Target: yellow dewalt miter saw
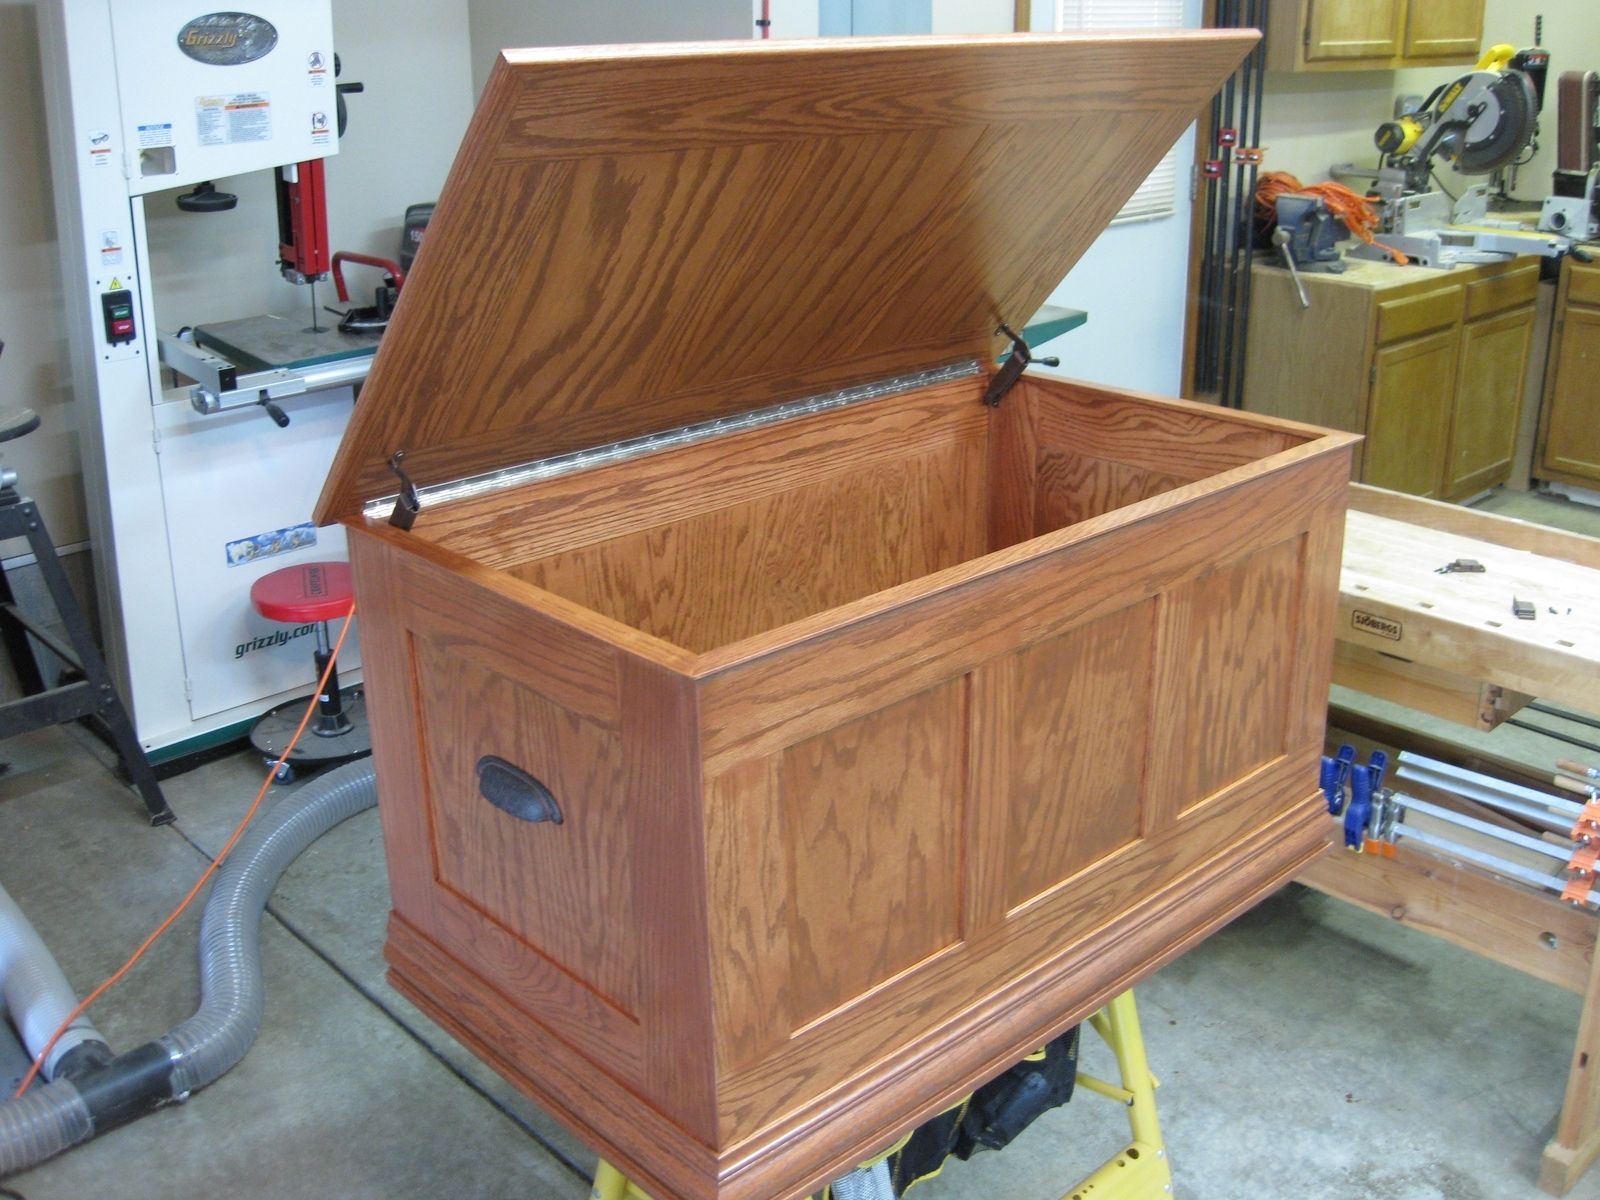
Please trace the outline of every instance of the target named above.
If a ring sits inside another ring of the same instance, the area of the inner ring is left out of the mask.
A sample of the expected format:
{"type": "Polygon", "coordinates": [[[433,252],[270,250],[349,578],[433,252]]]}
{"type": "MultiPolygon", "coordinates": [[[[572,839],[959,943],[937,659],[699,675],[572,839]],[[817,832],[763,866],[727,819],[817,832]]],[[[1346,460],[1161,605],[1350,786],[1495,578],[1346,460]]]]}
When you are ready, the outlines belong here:
{"type": "Polygon", "coordinates": [[[1518,51],[1503,43],[1490,49],[1471,72],[1435,90],[1421,105],[1378,127],[1373,139],[1390,166],[1402,171],[1412,192],[1426,192],[1437,157],[1447,159],[1462,174],[1486,174],[1512,164],[1532,139],[1541,105],[1543,80],[1548,67],[1548,52],[1540,49],[1518,51]]]}
{"type": "Polygon", "coordinates": [[[1332,168],[1335,177],[1368,180],[1368,193],[1380,206],[1381,224],[1376,247],[1358,247],[1352,254],[1387,258],[1385,247],[1392,247],[1423,266],[1449,267],[1459,262],[1495,261],[1516,254],[1560,255],[1571,249],[1571,239],[1556,234],[1522,229],[1488,217],[1488,186],[1478,183],[1454,198],[1432,184],[1441,163],[1449,163],[1459,175],[1488,175],[1514,164],[1535,136],[1549,59],[1548,51],[1538,48],[1519,50],[1503,43],[1488,50],[1472,71],[1434,90],[1426,99],[1402,98],[1394,119],[1379,126],[1373,138],[1384,157],[1378,170],[1345,164],[1332,168]]]}

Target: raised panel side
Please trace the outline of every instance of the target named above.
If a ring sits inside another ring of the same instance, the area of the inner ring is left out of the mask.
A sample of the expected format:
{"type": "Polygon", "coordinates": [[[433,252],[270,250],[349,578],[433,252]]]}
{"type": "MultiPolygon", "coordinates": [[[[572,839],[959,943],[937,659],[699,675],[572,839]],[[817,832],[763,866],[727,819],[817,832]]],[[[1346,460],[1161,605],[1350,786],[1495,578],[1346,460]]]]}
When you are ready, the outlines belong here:
{"type": "Polygon", "coordinates": [[[959,678],[786,749],[777,760],[778,798],[793,906],[790,926],[789,969],[793,1019],[800,1025],[815,1021],[962,939],[962,873],[967,775],[967,684],[959,678]]]}
{"type": "MultiPolygon", "coordinates": [[[[1147,832],[1156,831],[1282,757],[1289,748],[1292,719],[1302,698],[1292,692],[1302,632],[1306,535],[1302,533],[1226,563],[1165,593],[1161,603],[1156,671],[1156,727],[1147,832]]],[[[1306,647],[1304,653],[1331,653],[1331,645],[1306,647]]]]}
{"type": "MultiPolygon", "coordinates": [[[[474,582],[415,557],[389,539],[352,526],[349,543],[359,606],[372,625],[366,672],[386,861],[396,922],[427,941],[451,965],[444,977],[409,976],[409,986],[444,991],[466,983],[494,995],[509,1019],[536,1022],[597,1071],[637,1090],[642,1063],[641,1025],[618,1005],[632,989],[614,984],[611,999],[534,946],[521,931],[487,916],[477,902],[440,883],[432,808],[441,789],[429,760],[429,742],[451,738],[457,717],[438,729],[431,726],[429,695],[442,686],[416,652],[419,644],[452,645],[446,666],[497,661],[510,673],[522,673],[543,662],[539,690],[580,724],[602,727],[617,715],[615,656],[573,631],[559,637],[543,615],[521,610],[474,582]],[[513,646],[511,629],[521,632],[513,646]]],[[[403,971],[392,937],[385,953],[403,971]]],[[[621,976],[619,954],[608,969],[621,976]]],[[[566,783],[553,774],[558,790],[567,792],[566,783]]]]}
{"type": "Polygon", "coordinates": [[[1014,712],[1006,752],[1013,762],[1006,794],[990,798],[1006,811],[1009,853],[1005,876],[1007,909],[1016,907],[1142,836],[1141,802],[1150,731],[1156,601],[1149,598],[1030,647],[1016,656],[1014,712]]]}
{"type": "Polygon", "coordinates": [[[413,635],[431,857],[438,883],[625,1012],[636,1014],[638,1003],[636,926],[628,883],[632,861],[619,732],[566,711],[520,680],[475,662],[447,640],[413,635]],[[479,788],[479,763],[491,756],[542,783],[558,804],[562,820],[531,822],[495,805],[479,788]]]}

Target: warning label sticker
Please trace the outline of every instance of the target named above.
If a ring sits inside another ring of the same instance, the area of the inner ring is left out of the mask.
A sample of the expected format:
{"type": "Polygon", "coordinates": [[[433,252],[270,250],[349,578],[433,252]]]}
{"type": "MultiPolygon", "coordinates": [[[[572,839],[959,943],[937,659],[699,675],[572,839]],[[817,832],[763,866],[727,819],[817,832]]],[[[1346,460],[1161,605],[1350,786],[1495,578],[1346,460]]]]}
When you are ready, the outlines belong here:
{"type": "Polygon", "coordinates": [[[138,144],[140,148],[173,145],[173,125],[169,123],[141,125],[137,126],[138,144]]]}
{"type": "Polygon", "coordinates": [[[99,253],[102,266],[113,266],[120,265],[123,261],[123,248],[121,234],[116,230],[105,230],[101,232],[99,243],[99,253]]]}
{"type": "Polygon", "coordinates": [[[268,141],[272,138],[270,96],[261,92],[247,92],[224,96],[201,96],[196,98],[198,140],[202,146],[213,146],[268,141]]]}
{"type": "Polygon", "coordinates": [[[104,167],[110,162],[112,155],[112,138],[109,131],[101,130],[94,130],[88,135],[89,155],[90,162],[96,167],[104,167]]]}

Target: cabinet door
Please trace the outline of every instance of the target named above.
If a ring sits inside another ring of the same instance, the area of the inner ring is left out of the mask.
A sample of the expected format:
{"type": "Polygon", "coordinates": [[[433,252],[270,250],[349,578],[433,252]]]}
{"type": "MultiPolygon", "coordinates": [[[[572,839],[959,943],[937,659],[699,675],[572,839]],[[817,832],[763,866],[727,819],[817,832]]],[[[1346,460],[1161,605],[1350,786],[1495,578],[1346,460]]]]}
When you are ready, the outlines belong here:
{"type": "Polygon", "coordinates": [[[1454,501],[1506,481],[1510,473],[1535,315],[1533,306],[1523,306],[1464,326],[1456,396],[1450,429],[1445,498],[1454,501]]]}
{"type": "Polygon", "coordinates": [[[1408,58],[1471,57],[1478,55],[1482,40],[1484,0],[1410,0],[1405,17],[1404,56],[1408,58]]]}
{"type": "Polygon", "coordinates": [[[1400,53],[1400,0],[1310,0],[1305,39],[1305,60],[1310,61],[1337,59],[1392,58],[1400,53]]]}
{"type": "Polygon", "coordinates": [[[1569,307],[1564,318],[1554,375],[1551,380],[1541,462],[1542,469],[1563,480],[1592,488],[1600,484],[1600,308],[1569,307]]]}
{"type": "Polygon", "coordinates": [[[1456,327],[1429,336],[1384,347],[1375,353],[1362,483],[1435,498],[1440,494],[1444,472],[1448,423],[1455,391],[1460,333],[1456,327]]]}

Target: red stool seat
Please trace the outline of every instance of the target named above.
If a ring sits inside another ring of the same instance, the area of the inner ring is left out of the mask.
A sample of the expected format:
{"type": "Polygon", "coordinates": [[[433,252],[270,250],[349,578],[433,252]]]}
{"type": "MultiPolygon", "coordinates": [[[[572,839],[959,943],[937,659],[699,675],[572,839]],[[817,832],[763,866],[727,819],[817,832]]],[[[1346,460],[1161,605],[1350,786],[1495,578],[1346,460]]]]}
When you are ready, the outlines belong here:
{"type": "Polygon", "coordinates": [[[353,591],[348,563],[339,561],[320,561],[289,566],[260,577],[251,587],[251,600],[256,610],[269,619],[287,623],[305,623],[347,617],[353,605],[353,591]]]}

